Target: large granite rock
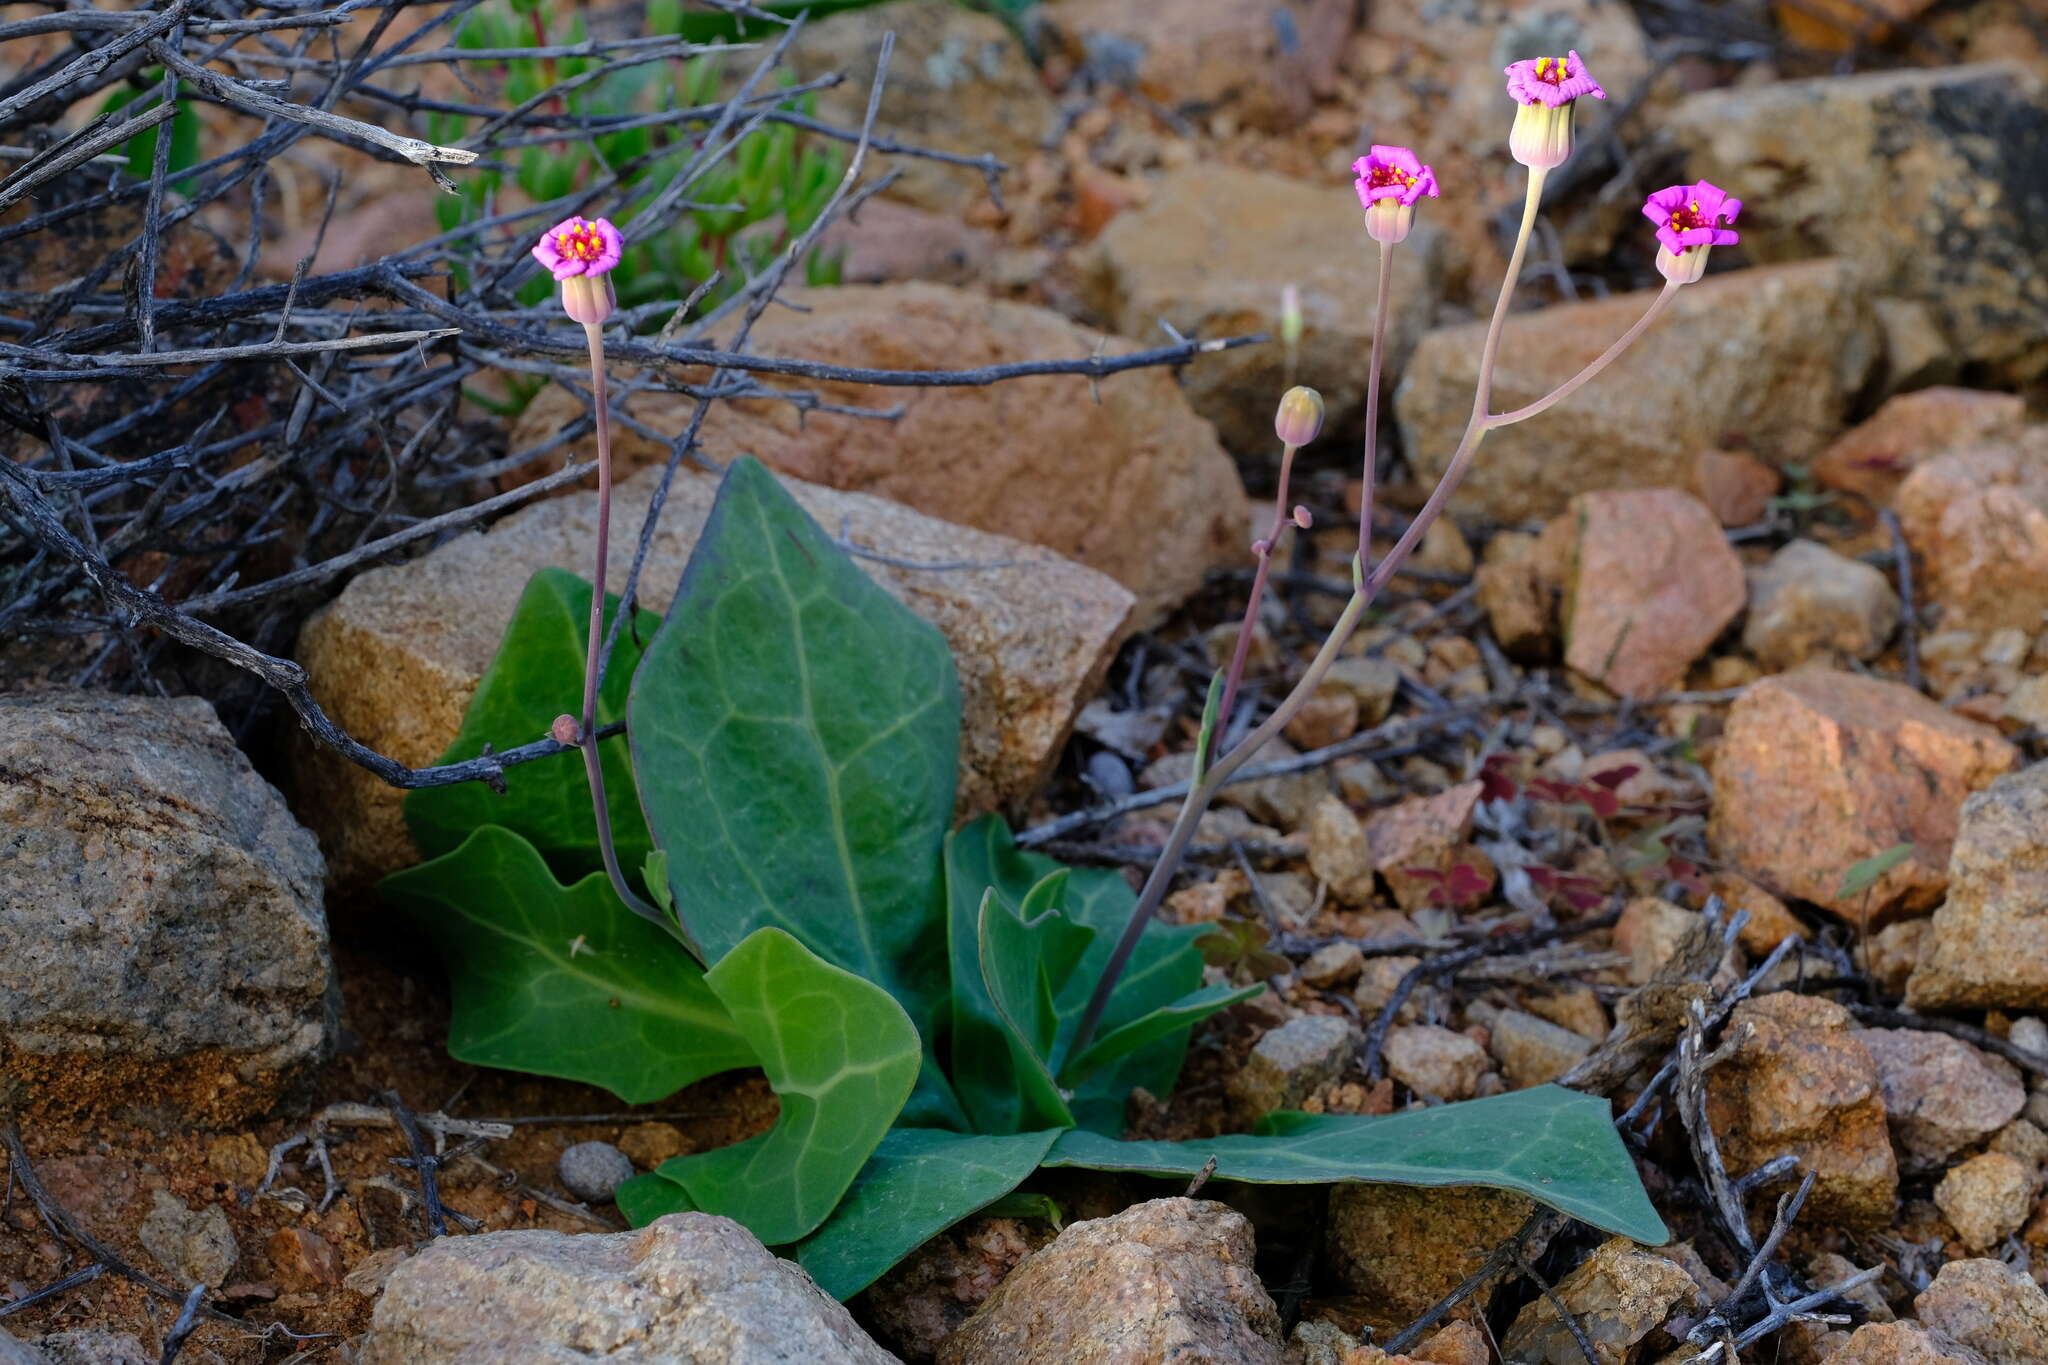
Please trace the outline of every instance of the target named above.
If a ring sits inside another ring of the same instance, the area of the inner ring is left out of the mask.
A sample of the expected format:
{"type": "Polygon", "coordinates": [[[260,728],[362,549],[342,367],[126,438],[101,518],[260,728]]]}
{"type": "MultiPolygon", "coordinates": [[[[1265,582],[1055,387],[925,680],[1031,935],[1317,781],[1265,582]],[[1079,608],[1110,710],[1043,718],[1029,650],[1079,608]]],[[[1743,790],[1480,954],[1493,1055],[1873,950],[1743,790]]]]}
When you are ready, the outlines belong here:
{"type": "Polygon", "coordinates": [[[1914,1313],[1925,1325],[1982,1354],[1989,1365],[2034,1365],[2048,1346],[2048,1293],[2026,1272],[1992,1258],[1949,1261],[1914,1301],[1914,1313]]]}
{"type": "Polygon", "coordinates": [[[1280,1365],[1280,1315],[1251,1268],[1255,1249],[1251,1224],[1240,1214],[1217,1202],[1172,1197],[1138,1205],[1112,1217],[1073,1223],[1014,1270],[966,1323],[940,1346],[939,1365],[1114,1365],[1142,1361],[1212,1362],[1216,1365],[1280,1365]]]}
{"type": "MultiPolygon", "coordinates": [[[[1119,215],[1080,259],[1083,298],[1122,335],[1154,344],[1166,340],[1161,321],[1188,336],[1213,337],[1277,330],[1282,291],[1288,284],[1299,288],[1304,325],[1296,381],[1318,389],[1326,404],[1325,434],[1359,430],[1371,360],[1377,274],[1356,196],[1348,186],[1305,182],[1258,171],[1201,163],[1169,173],[1156,183],[1147,206],[1119,215]]],[[[1190,400],[1235,453],[1244,456],[1275,454],[1274,409],[1286,385],[1283,347],[1261,344],[1204,358],[1187,367],[1184,378],[1190,400]]],[[[1425,201],[1414,234],[1396,251],[1382,393],[1390,394],[1410,353],[1434,314],[1441,274],[1441,234],[1428,221],[1434,201],[1425,201]]]]}
{"type": "Polygon", "coordinates": [[[2036,1009],[2048,1007],[2048,886],[2048,763],[2037,763],[1998,779],[1964,803],[1949,865],[1949,896],[1935,913],[1919,962],[1907,984],[1908,1005],[1920,1010],[1969,1008],[2036,1009]]]}
{"type": "Polygon", "coordinates": [[[1902,684],[1828,669],[1809,668],[1769,677],[1751,686],[1731,709],[1713,761],[1716,794],[1708,834],[1718,854],[1779,894],[1808,899],[1845,918],[1872,927],[1932,908],[1947,887],[1950,848],[1965,798],[2013,768],[2019,753],[1993,730],[1956,715],[1902,684]],[[1854,865],[1904,842],[1914,850],[1861,893],[1840,896],[1844,876],[1854,865]]]}
{"type": "MultiPolygon", "coordinates": [[[[1091,693],[1126,626],[1132,597],[1112,580],[1043,549],[934,520],[885,499],[784,480],[798,501],[829,532],[907,563],[970,565],[937,573],[864,557],[856,560],[875,580],[948,635],[961,677],[963,714],[959,810],[964,816],[1028,797],[1060,751],[1076,710],[1091,693]]],[[[587,492],[549,500],[508,517],[487,533],[460,536],[422,559],[365,573],[304,628],[298,650],[316,695],[337,722],[365,743],[414,767],[432,763],[446,749],[532,573],[550,565],[588,574],[596,494],[587,492]]],[[[300,810],[321,836],[337,885],[354,885],[419,861],[401,816],[401,793],[352,764],[302,741],[296,757],[300,810]]],[[[673,485],[642,581],[642,605],[657,612],[667,606],[712,504],[718,480],[707,474],[683,470],[673,485]]],[[[615,489],[614,526],[638,527],[659,472],[650,470],[615,489]]],[[[610,589],[621,589],[631,554],[614,553],[610,589]]]]}
{"type": "Polygon", "coordinates": [[[2004,445],[2018,437],[2025,424],[2025,401],[2018,395],[1952,387],[1936,386],[1891,397],[1869,418],[1836,438],[1814,462],[1812,475],[1823,487],[1858,494],[1879,507],[1887,504],[1898,487],[1920,462],[1961,449],[2004,445]]]}
{"type": "Polygon", "coordinates": [[[638,1232],[574,1235],[548,1231],[510,1231],[439,1240],[393,1269],[357,1352],[360,1365],[565,1365],[586,1361],[617,1365],[748,1365],[768,1361],[802,1361],[825,1365],[888,1365],[896,1359],[866,1336],[848,1313],[793,1263],[775,1257],[735,1221],[695,1212],[664,1216],[638,1232]]]}
{"type": "Polygon", "coordinates": [[[2039,79],[2014,66],[1983,63],[1772,83],[1700,93],[1677,105],[1664,126],[1688,156],[1687,175],[1728,187],[1743,198],[1742,246],[1752,259],[1771,262],[1826,255],[1853,262],[1873,291],[1921,300],[1934,311],[1960,358],[1994,365],[2014,377],[2032,377],[2048,366],[2048,276],[2038,268],[2048,249],[2048,113],[2039,79]]]}
{"type": "MultiPolygon", "coordinates": [[[[1828,261],[1736,271],[1711,277],[1681,290],[1660,320],[1583,392],[1532,419],[1490,432],[1452,504],[1453,510],[1510,522],[1553,516],[1576,494],[1594,489],[1686,486],[1696,454],[1740,436],[1766,462],[1779,466],[1812,458],[1838,428],[1876,355],[1876,342],[1854,265],[1828,261]]],[[[1544,397],[1584,368],[1640,318],[1653,296],[1644,292],[1517,313],[1508,321],[1495,374],[1493,410],[1509,411],[1544,397]]],[[[1469,418],[1486,324],[1474,322],[1429,332],[1411,356],[1395,400],[1405,447],[1421,478],[1434,481],[1447,465],[1469,418]]]]}
{"type": "Polygon", "coordinates": [[[1921,1029],[1867,1029],[1857,1032],[1878,1066],[1888,1122],[1896,1147],[1908,1169],[1936,1169],[1964,1148],[1989,1138],[2020,1114],[2028,1093],[2016,1068],[2004,1059],[1981,1051],[1959,1039],[1921,1029]]]}
{"type": "Polygon", "coordinates": [[[1555,1287],[1556,1303],[1547,1295],[1536,1298],[1520,1312],[1501,1344],[1504,1358],[1527,1365],[1582,1365],[1584,1352],[1558,1305],[1562,1305],[1594,1348],[1596,1365],[1627,1365],[1637,1345],[1679,1311],[1705,1307],[1705,1295],[1682,1264],[1640,1248],[1624,1238],[1608,1240],[1555,1287]]]}
{"type": "Polygon", "coordinates": [[[313,836],[295,822],[278,792],[257,775],[205,701],[58,692],[0,697],[0,1070],[16,1078],[29,1107],[234,1121],[268,1109],[303,1066],[325,1054],[333,1025],[322,860],[313,836]]]}
{"type": "Polygon", "coordinates": [[[2010,443],[1947,453],[1920,463],[1898,489],[1894,502],[1903,534],[1924,563],[1927,598],[1941,605],[1944,628],[1987,632],[2009,627],[2030,635],[2040,630],[2048,613],[2048,428],[2039,428],[2010,443]]]}
{"type": "Polygon", "coordinates": [[[1531,1200],[1517,1193],[1473,1187],[1430,1188],[1387,1184],[1340,1183],[1331,1189],[1326,1237],[1330,1266],[1340,1283],[1359,1296],[1360,1306],[1373,1326],[1397,1331],[1429,1308],[1479,1268],[1490,1251],[1519,1229],[1534,1207],[1531,1200]]]}
{"type": "MultiPolygon", "coordinates": [[[[763,380],[815,392],[822,401],[872,410],[901,407],[894,421],[802,410],[778,400],[725,401],[714,405],[699,434],[699,447],[719,462],[750,452],[778,472],[828,487],[885,496],[932,517],[1046,547],[1114,578],[1138,596],[1138,625],[1154,621],[1199,587],[1211,566],[1245,562],[1248,541],[1241,483],[1208,424],[1194,414],[1170,370],[1152,368],[1113,375],[1094,384],[1080,376],[1042,376],[975,387],[893,388],[808,380],[763,380]]],[[[1046,310],[929,283],[790,291],[751,333],[748,348],[762,355],[869,368],[932,370],[1127,353],[1137,346],[1080,327],[1046,310]]],[[[687,429],[696,400],[663,391],[636,395],[624,410],[661,441],[615,426],[614,455],[623,470],[667,460],[669,438],[687,429]]],[[[583,413],[583,403],[561,387],[544,390],[514,427],[514,449],[537,446],[583,413]]],[[[595,448],[587,437],[572,448],[586,456],[595,448]]]]}

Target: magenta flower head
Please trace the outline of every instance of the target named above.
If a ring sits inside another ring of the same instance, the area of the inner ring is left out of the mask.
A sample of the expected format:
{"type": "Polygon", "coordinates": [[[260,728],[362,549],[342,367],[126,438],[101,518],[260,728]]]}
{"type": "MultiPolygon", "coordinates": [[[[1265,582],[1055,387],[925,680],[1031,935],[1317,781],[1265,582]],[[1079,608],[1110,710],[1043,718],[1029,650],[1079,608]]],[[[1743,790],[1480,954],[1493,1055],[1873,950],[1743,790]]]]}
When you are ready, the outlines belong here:
{"type": "Polygon", "coordinates": [[[1372,239],[1388,245],[1404,240],[1412,228],[1415,204],[1423,197],[1439,197],[1439,186],[1431,167],[1422,164],[1412,150],[1402,147],[1373,145],[1369,154],[1355,161],[1352,168],[1357,178],[1355,187],[1365,214],[1367,232],[1372,239]]]}
{"type": "Polygon", "coordinates": [[[1660,244],[1656,265],[1665,278],[1680,285],[1695,282],[1703,276],[1710,247],[1732,245],[1739,241],[1739,233],[1721,224],[1735,222],[1743,204],[1710,182],[1702,181],[1689,185],[1672,186],[1650,194],[1641,211],[1656,225],[1656,235],[1660,244]]]}
{"type": "Polygon", "coordinates": [[[1513,63],[1505,69],[1507,92],[1519,105],[1509,145],[1516,160],[1533,168],[1552,168],[1565,162],[1572,148],[1573,110],[1577,99],[1587,96],[1604,100],[1607,94],[1592,78],[1575,50],[1563,58],[1547,57],[1513,63]]]}
{"type": "Polygon", "coordinates": [[[609,273],[621,260],[623,241],[618,231],[606,218],[588,219],[574,215],[550,228],[531,249],[533,257],[547,268],[561,286],[563,308],[574,320],[590,325],[601,324],[617,306],[609,273]]]}

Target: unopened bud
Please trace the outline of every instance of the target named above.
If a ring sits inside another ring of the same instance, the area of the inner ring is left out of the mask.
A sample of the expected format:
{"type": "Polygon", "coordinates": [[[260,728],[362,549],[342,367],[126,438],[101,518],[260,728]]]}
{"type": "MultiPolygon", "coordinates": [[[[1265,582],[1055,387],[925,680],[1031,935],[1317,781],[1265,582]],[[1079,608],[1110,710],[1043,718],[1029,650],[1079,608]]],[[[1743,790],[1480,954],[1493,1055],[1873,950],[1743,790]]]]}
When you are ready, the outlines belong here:
{"type": "Polygon", "coordinates": [[[1255,557],[1262,558],[1266,556],[1272,548],[1271,541],[1265,538],[1260,538],[1251,543],[1251,552],[1255,557]]]}
{"type": "Polygon", "coordinates": [[[1297,505],[1293,512],[1293,520],[1295,525],[1302,530],[1312,529],[1312,516],[1309,510],[1304,506],[1297,505]]]}
{"type": "Polygon", "coordinates": [[[1276,433],[1283,444],[1294,447],[1302,447],[1312,442],[1319,433],[1324,415],[1324,402],[1316,390],[1303,386],[1297,386],[1288,390],[1281,400],[1276,413],[1275,424],[1276,433]]]}
{"type": "Polygon", "coordinates": [[[550,735],[557,742],[564,745],[575,746],[579,744],[581,736],[581,726],[574,716],[563,714],[556,717],[550,727],[550,735]]]}

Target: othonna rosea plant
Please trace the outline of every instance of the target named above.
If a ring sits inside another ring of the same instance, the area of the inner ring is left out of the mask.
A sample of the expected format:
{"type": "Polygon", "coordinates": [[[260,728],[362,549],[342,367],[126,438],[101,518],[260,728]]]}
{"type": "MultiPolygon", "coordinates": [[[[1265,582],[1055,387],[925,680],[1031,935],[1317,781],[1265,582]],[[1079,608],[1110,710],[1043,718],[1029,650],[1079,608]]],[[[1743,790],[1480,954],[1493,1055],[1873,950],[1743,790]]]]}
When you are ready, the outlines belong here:
{"type": "MultiPolygon", "coordinates": [[[[1252,1133],[1184,1143],[1119,1140],[1132,1090],[1171,1091],[1195,1024],[1261,988],[1205,983],[1196,929],[1163,927],[1151,915],[1206,801],[1314,689],[1345,636],[1442,506],[1487,431],[1559,403],[1610,363],[1700,268],[1740,206],[1705,184],[1652,196],[1667,290],[1617,345],[1550,396],[1510,414],[1488,412],[1489,374],[1545,172],[1569,154],[1572,100],[1598,91],[1575,55],[1510,67],[1509,91],[1522,106],[1512,146],[1532,172],[1521,231],[1486,345],[1473,420],[1442,484],[1390,555],[1368,570],[1363,530],[1354,598],[1297,691],[1227,754],[1210,753],[1242,671],[1242,655],[1211,685],[1194,790],[1141,896],[1110,871],[1069,869],[1019,847],[994,816],[951,829],[960,738],[959,685],[945,638],[870,579],[756,460],[731,464],[665,620],[624,632],[606,670],[598,668],[607,605],[584,580],[550,569],[532,579],[446,761],[550,734],[585,753],[585,778],[546,762],[507,772],[504,789],[426,788],[407,797],[407,820],[428,861],[384,883],[449,961],[454,1007],[449,1047],[463,1060],[602,1084],[628,1102],[655,1101],[716,1072],[758,1066],[781,1101],[770,1130],[725,1148],[679,1157],[621,1187],[619,1205],[637,1222],[682,1209],[729,1215],[795,1259],[835,1296],[853,1295],[933,1234],[1011,1193],[1041,1165],[1187,1175],[1266,1183],[1373,1181],[1513,1189],[1609,1231],[1655,1243],[1667,1236],[1600,1099],[1551,1086],[1383,1117],[1269,1113],[1252,1133]],[[581,716],[556,714],[579,675],[586,681],[581,716]]],[[[599,448],[598,582],[604,582],[609,482],[602,344],[620,235],[606,222],[571,219],[535,249],[590,341],[599,448]]],[[[1417,200],[1438,194],[1433,174],[1405,149],[1376,147],[1358,166],[1368,234],[1380,245],[1384,327],[1388,250],[1406,237],[1417,200]]],[[[1283,402],[1277,431],[1289,453],[1315,436],[1320,403],[1300,390],[1283,402]]],[[[1283,486],[1262,560],[1288,521],[1283,486]]]]}

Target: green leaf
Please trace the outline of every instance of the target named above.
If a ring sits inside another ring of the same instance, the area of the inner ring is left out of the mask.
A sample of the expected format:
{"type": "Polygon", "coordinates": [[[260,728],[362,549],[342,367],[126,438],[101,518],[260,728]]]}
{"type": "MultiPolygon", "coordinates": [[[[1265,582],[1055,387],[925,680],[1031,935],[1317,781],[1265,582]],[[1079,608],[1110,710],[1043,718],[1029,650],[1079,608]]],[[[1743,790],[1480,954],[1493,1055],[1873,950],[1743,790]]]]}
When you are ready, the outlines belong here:
{"type": "Polygon", "coordinates": [[[888,990],[923,1028],[944,997],[940,853],[953,806],[960,720],[958,683],[945,637],[871,581],[755,459],[733,462],[666,618],[635,677],[628,709],[631,746],[648,822],[676,872],[673,888],[678,914],[714,962],[765,925],[783,929],[828,961],[888,990]]]}
{"type": "Polygon", "coordinates": [[[1225,683],[1225,673],[1218,669],[1212,676],[1200,722],[1192,772],[1189,783],[1191,789],[1200,785],[1205,775],[1219,720],[1220,699],[1225,683]]]}
{"type": "Polygon", "coordinates": [[[830,1214],[902,1110],[918,1075],[923,1053],[920,1037],[902,1008],[882,989],[822,959],[785,931],[771,927],[756,931],[705,973],[705,981],[752,1046],[781,1105],[772,1130],[724,1148],[669,1160],[659,1168],[661,1176],[680,1185],[695,1208],[739,1221],[770,1246],[793,1241],[810,1233],[830,1214]]]}
{"type": "Polygon", "coordinates": [[[1050,1196],[1040,1193],[1014,1191],[977,1210],[982,1216],[1040,1220],[1050,1223],[1056,1233],[1063,1228],[1065,1219],[1064,1211],[1057,1201],[1050,1196]]]}
{"type": "Polygon", "coordinates": [[[1158,1039],[1188,1031],[1203,1020],[1232,1005],[1254,997],[1264,989],[1262,983],[1238,988],[1221,982],[1201,989],[1116,1028],[1100,1034],[1080,1057],[1067,1059],[1060,1068],[1059,1083],[1071,1089],[1104,1065],[1158,1039]]]}
{"type": "Polygon", "coordinates": [[[647,1172],[632,1177],[621,1184],[615,1193],[614,1203],[633,1227],[642,1227],[667,1214],[696,1211],[695,1206],[681,1186],[655,1172],[647,1172]]]}
{"type": "Polygon", "coordinates": [[[1185,1142],[1121,1142],[1081,1130],[1060,1136],[1045,1165],[1193,1176],[1214,1156],[1217,1178],[1255,1183],[1379,1182],[1426,1186],[1482,1186],[1519,1192],[1603,1230],[1655,1246],[1669,1240],[1669,1232],[1643,1190],[1632,1159],[1615,1132],[1607,1100],[1549,1085],[1489,1098],[1378,1117],[1274,1112],[1261,1121],[1259,1133],[1185,1142]]]}
{"type": "MultiPolygon", "coordinates": [[[[499,648],[468,707],[460,733],[438,761],[448,764],[474,758],[488,746],[501,751],[545,737],[558,714],[580,714],[591,595],[590,584],[565,570],[547,567],[534,574],[523,592],[499,648]]],[[[503,796],[478,781],[420,789],[407,794],[403,808],[414,840],[429,858],[448,853],[484,825],[499,825],[516,832],[537,848],[559,875],[572,880],[602,868],[591,799],[580,754],[567,753],[507,769],[503,796]]],[[[611,820],[622,868],[641,868],[652,847],[634,790],[626,739],[616,735],[599,743],[611,820]]],[[[622,719],[632,676],[641,659],[633,631],[622,633],[599,698],[598,721],[603,726],[622,719]]],[[[658,624],[652,613],[639,613],[643,637],[658,624]]],[[[608,596],[608,619],[617,609],[617,597],[608,596]]]]}
{"type": "Polygon", "coordinates": [[[1052,1073],[1052,1051],[1060,1021],[1055,1009],[1055,993],[1066,981],[1094,933],[1065,919],[1053,903],[1065,887],[1065,869],[1050,874],[1029,892],[1021,909],[1007,905],[997,887],[986,889],[978,919],[978,966],[984,989],[1005,1034],[1023,1127],[1070,1126],[1075,1120],[1052,1073]]]}
{"type": "Polygon", "coordinates": [[[929,1129],[897,1128],[886,1136],[830,1219],[790,1250],[795,1259],[828,1293],[843,1300],[864,1289],[919,1246],[959,1220],[1006,1196],[1036,1168],[1059,1135],[1058,1130],[1001,1136],[955,1134],[929,1129]]]}
{"type": "Polygon", "coordinates": [[[530,843],[511,831],[486,825],[453,852],[386,878],[380,888],[439,948],[448,965],[453,1005],[448,1051],[465,1062],[599,1084],[630,1104],[657,1101],[707,1075],[756,1064],[754,1054],[688,954],[667,933],[625,908],[600,872],[565,888],[530,843]]]}
{"type": "Polygon", "coordinates": [[[1912,855],[1916,846],[1910,842],[1901,842],[1855,864],[1846,871],[1836,894],[1837,899],[1853,898],[1865,892],[1889,871],[1912,855]]]}

